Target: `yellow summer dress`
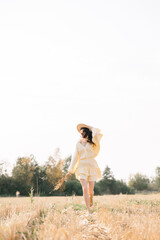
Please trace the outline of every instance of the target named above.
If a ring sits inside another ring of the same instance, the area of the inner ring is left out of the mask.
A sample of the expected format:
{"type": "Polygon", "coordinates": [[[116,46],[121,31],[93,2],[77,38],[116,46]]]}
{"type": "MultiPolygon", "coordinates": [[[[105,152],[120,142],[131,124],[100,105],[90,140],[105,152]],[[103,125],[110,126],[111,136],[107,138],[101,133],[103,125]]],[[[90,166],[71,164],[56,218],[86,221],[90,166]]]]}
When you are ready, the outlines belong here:
{"type": "Polygon", "coordinates": [[[100,129],[96,128],[92,128],[92,140],[95,144],[94,145],[88,142],[87,142],[85,146],[82,145],[80,140],[78,141],[76,145],[74,154],[72,156],[70,165],[68,171],[71,173],[75,173],[77,179],[84,179],[88,181],[95,181],[102,177],[100,169],[95,159],[95,158],[98,154],[100,150],[100,141],[102,136],[104,136],[100,133],[100,129]]]}

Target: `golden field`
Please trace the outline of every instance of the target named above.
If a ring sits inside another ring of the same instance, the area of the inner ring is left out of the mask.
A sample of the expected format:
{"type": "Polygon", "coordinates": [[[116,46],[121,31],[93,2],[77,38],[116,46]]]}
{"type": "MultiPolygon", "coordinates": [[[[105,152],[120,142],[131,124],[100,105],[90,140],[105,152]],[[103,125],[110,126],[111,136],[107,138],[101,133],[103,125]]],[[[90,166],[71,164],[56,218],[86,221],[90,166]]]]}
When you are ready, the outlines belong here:
{"type": "Polygon", "coordinates": [[[33,200],[29,197],[9,198],[0,198],[0,240],[24,240],[28,239],[41,240],[81,240],[85,239],[112,240],[160,240],[160,194],[156,194],[154,195],[118,195],[96,196],[94,198],[94,205],[92,208],[93,214],[88,216],[84,203],[83,197],[34,197],[33,200]]]}

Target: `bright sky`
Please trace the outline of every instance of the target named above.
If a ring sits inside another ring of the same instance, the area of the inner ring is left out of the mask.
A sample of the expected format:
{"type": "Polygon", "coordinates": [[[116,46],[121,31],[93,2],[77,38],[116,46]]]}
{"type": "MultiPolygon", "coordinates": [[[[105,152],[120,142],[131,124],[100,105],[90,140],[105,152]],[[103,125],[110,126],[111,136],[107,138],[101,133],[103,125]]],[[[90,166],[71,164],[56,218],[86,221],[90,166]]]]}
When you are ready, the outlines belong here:
{"type": "Polygon", "coordinates": [[[84,123],[101,129],[103,136],[101,143],[101,151],[97,159],[102,172],[107,164],[117,179],[128,179],[129,175],[139,172],[150,177],[155,175],[155,168],[160,165],[160,33],[159,29],[160,23],[160,2],[156,0],[115,1],[75,0],[38,1],[32,0],[24,1],[0,0],[0,143],[0,162],[4,160],[8,162],[11,167],[16,161],[17,157],[34,154],[38,162],[42,165],[55,150],[59,146],[62,158],[72,154],[75,144],[79,137],[76,127],[77,123],[84,123]]]}

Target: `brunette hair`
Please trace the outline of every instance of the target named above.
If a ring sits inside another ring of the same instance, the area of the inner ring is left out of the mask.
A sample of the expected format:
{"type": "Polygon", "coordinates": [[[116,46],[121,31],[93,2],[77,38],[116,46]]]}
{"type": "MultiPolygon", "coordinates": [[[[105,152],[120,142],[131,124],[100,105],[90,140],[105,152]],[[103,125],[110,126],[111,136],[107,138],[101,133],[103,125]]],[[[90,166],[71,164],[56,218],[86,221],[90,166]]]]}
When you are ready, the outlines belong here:
{"type": "Polygon", "coordinates": [[[92,131],[89,130],[91,129],[84,127],[83,128],[82,126],[81,131],[82,129],[85,134],[84,138],[87,138],[88,136],[87,142],[94,144],[95,144],[92,140],[93,136],[92,138],[92,131]]]}

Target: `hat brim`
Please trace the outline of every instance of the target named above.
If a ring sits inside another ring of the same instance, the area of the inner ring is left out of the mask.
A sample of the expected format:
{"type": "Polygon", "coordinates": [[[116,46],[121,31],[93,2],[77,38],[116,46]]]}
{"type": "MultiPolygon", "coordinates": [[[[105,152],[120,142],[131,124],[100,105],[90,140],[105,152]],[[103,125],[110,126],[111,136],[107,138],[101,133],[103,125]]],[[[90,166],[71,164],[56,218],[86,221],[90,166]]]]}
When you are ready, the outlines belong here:
{"type": "Polygon", "coordinates": [[[82,127],[86,127],[87,128],[91,131],[91,126],[84,124],[81,123],[77,125],[77,129],[79,133],[82,127]]]}

